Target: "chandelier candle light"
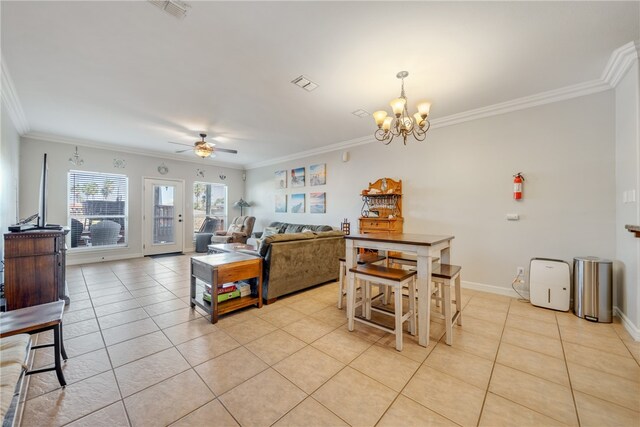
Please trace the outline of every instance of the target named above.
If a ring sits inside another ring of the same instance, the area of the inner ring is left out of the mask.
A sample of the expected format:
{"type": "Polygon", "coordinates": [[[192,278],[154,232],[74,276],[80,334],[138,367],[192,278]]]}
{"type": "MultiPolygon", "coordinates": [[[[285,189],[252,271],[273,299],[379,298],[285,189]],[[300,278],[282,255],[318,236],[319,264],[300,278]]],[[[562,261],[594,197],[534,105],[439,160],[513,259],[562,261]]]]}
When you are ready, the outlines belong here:
{"type": "Polygon", "coordinates": [[[405,146],[407,141],[407,136],[412,135],[417,141],[423,141],[430,127],[430,123],[428,119],[431,105],[429,102],[422,102],[417,105],[418,111],[413,117],[409,116],[406,105],[407,101],[404,89],[404,79],[410,74],[406,71],[402,71],[397,74],[397,78],[402,80],[401,91],[400,97],[395,99],[390,102],[395,117],[388,116],[387,112],[383,110],[374,112],[373,116],[378,128],[374,134],[375,138],[387,145],[397,136],[401,136],[405,146]]]}

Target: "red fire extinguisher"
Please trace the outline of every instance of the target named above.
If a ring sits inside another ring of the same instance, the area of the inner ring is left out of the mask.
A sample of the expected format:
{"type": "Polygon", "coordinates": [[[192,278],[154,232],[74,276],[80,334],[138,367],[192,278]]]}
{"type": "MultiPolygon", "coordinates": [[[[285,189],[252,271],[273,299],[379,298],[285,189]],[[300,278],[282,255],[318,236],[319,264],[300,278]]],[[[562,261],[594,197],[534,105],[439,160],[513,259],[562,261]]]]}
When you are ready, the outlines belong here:
{"type": "Polygon", "coordinates": [[[514,180],[513,182],[514,186],[513,191],[513,195],[515,200],[519,200],[522,199],[523,183],[525,179],[524,178],[520,172],[519,172],[514,176],[514,180]]]}

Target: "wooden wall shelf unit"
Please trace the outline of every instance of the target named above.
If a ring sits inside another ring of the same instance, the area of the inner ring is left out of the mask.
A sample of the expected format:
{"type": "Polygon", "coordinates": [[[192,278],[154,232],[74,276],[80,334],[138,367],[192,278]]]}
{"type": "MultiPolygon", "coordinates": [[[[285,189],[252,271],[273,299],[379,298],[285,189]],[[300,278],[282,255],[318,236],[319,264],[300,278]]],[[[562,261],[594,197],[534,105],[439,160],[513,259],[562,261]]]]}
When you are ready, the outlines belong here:
{"type": "Polygon", "coordinates": [[[385,232],[392,233],[403,233],[402,202],[402,180],[396,181],[390,178],[381,178],[373,183],[369,183],[369,187],[361,192],[363,203],[359,220],[359,230],[360,234],[385,232]]]}
{"type": "Polygon", "coordinates": [[[66,252],[65,235],[69,232],[69,228],[60,230],[35,230],[23,232],[4,233],[5,257],[5,297],[8,311],[56,301],[63,299],[68,303],[66,292],[65,270],[66,266],[66,252]]]}

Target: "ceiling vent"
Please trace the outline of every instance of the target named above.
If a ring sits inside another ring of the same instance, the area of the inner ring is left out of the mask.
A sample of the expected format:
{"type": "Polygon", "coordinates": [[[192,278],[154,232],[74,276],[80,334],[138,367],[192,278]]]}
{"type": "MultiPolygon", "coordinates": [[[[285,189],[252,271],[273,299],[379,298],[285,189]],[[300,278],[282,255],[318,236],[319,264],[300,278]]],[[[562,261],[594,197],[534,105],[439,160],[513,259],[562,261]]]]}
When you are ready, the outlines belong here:
{"type": "Polygon", "coordinates": [[[312,91],[318,87],[318,84],[317,84],[313,82],[307,77],[303,75],[302,75],[290,82],[302,88],[307,91],[312,91]]]}
{"type": "Polygon", "coordinates": [[[157,7],[163,10],[167,13],[179,19],[186,17],[188,11],[191,6],[184,2],[177,0],[160,1],[158,0],[147,0],[152,4],[157,7]]]}
{"type": "Polygon", "coordinates": [[[360,118],[365,118],[370,116],[370,113],[362,109],[360,109],[353,111],[352,114],[360,118]]]}

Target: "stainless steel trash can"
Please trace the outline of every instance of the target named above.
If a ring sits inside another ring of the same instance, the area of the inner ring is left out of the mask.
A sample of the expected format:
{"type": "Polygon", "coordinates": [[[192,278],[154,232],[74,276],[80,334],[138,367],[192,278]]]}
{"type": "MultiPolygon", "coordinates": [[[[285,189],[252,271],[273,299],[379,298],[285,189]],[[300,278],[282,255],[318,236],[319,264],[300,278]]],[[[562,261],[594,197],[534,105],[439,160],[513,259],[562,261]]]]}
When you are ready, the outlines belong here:
{"type": "Polygon", "coordinates": [[[612,261],[595,257],[587,257],[574,257],[574,312],[577,316],[590,321],[605,323],[612,323],[612,261]]]}

